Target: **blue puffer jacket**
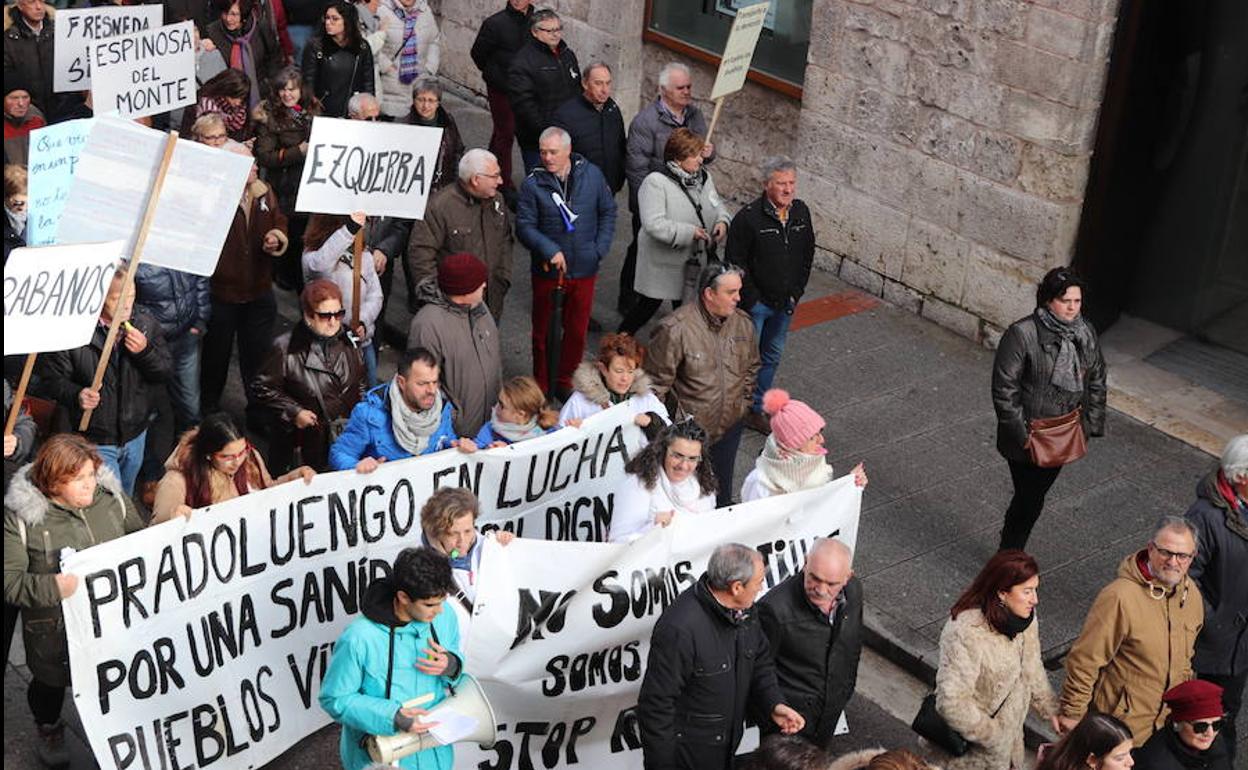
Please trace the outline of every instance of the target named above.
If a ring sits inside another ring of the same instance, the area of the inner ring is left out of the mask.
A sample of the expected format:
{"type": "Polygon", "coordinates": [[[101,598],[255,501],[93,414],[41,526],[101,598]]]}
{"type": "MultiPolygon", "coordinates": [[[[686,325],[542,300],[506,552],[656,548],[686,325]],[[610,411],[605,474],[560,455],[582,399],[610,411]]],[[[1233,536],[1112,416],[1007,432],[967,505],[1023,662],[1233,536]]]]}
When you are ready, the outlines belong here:
{"type": "Polygon", "coordinates": [[[609,252],[614,234],[616,217],[616,205],[610,189],[601,171],[581,155],[572,152],[571,161],[572,165],[565,190],[555,175],[540,167],[530,173],[521,187],[517,210],[517,237],[531,251],[532,273],[553,278],[555,274],[547,272],[549,259],[559,252],[563,252],[567,265],[567,278],[584,278],[596,275],[600,261],[609,252]],[[553,199],[552,193],[563,197],[576,218],[570,231],[563,215],[553,199]]]}
{"type": "Polygon", "coordinates": [[[205,330],[211,313],[210,278],[140,262],[136,272],[136,304],[145,310],[159,322],[167,340],[184,335],[193,327],[202,334],[205,330]]]}
{"type": "MultiPolygon", "coordinates": [[[[386,382],[368,391],[364,398],[353,408],[346,428],[330,449],[329,457],[331,470],[343,470],[353,468],[364,457],[383,458],[388,461],[408,458],[413,456],[399,445],[393,434],[389,397],[390,382],[386,382]]],[[[450,447],[456,439],[453,423],[454,408],[450,399],[443,393],[444,406],[439,424],[422,454],[430,454],[450,447]]]]}
{"type": "MultiPolygon", "coordinates": [[[[419,707],[432,711],[462,679],[463,671],[458,621],[454,611],[447,606],[431,623],[414,621],[404,624],[395,616],[393,608],[394,589],[388,579],[381,579],[368,586],[361,606],[362,614],[349,625],[337,641],[320,689],[319,701],[323,709],[341,725],[340,754],[344,770],[359,770],[370,765],[370,758],[360,742],[365,735],[391,735],[395,733],[394,716],[405,701],[424,696],[433,696],[419,707]],[[415,668],[434,639],[453,656],[446,673],[435,677],[415,668]],[[390,694],[386,696],[386,681],[390,679],[390,694]]],[[[440,746],[412,754],[399,761],[399,767],[409,770],[451,770],[454,763],[453,747],[440,746]]]]}

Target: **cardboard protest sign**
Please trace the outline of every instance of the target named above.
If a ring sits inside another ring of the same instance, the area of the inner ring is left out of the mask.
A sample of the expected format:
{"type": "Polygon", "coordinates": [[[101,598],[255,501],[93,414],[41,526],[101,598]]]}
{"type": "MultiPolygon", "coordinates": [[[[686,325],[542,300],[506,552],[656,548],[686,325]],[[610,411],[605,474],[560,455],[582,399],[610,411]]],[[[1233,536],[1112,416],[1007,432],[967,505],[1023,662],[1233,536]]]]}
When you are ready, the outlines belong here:
{"type": "Polygon", "coordinates": [[[193,35],[193,23],[188,21],[94,42],[89,47],[89,56],[94,72],[92,88],[94,108],[98,114],[115,114],[131,119],[168,112],[194,103],[196,99],[196,56],[193,35]]]}
{"type": "MultiPolygon", "coordinates": [[[[143,262],[205,276],[212,275],[253,163],[250,157],[179,139],[142,255],[143,262]]],[[[126,241],[125,254],[131,255],[150,189],[162,160],[167,134],[127,121],[110,118],[98,118],[80,155],[72,187],[58,226],[57,242],[64,243],[120,239],[126,241]]]]}
{"type": "Polygon", "coordinates": [[[741,90],[744,86],[752,58],[771,3],[765,1],[758,4],[736,9],[736,14],[721,59],[721,63],[710,96],[712,101],[741,90]]]}
{"type": "Polygon", "coordinates": [[[4,355],[66,350],[79,347],[90,342],[96,328],[100,311],[121,255],[122,242],[14,249],[4,266],[4,355]]]}
{"type": "Polygon", "coordinates": [[[88,47],[91,41],[110,38],[159,27],[162,23],[163,7],[158,5],[108,6],[92,8],[58,10],[55,17],[54,32],[54,62],[53,85],[55,92],[84,91],[92,87],[92,76],[88,47]]]}
{"type": "Polygon", "coordinates": [[[92,119],[78,119],[36,129],[31,135],[28,171],[28,214],[26,236],[27,244],[31,246],[49,245],[55,242],[57,223],[69,194],[77,161],[93,125],[92,119]]]}
{"type": "Polygon", "coordinates": [[[298,212],[348,214],[361,210],[372,216],[393,216],[412,219],[423,218],[441,141],[442,129],[394,123],[354,121],[317,117],[313,122],[296,205],[298,212]]]}

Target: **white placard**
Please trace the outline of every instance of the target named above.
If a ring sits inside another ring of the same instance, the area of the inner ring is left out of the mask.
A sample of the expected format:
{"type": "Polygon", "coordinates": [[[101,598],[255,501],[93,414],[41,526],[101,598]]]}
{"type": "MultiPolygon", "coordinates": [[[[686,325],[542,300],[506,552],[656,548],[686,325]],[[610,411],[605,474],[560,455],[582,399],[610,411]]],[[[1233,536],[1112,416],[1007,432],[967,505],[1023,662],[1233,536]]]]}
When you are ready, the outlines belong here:
{"type": "Polygon", "coordinates": [[[318,117],[313,122],[296,205],[298,212],[349,214],[361,210],[372,216],[393,216],[411,219],[423,218],[442,137],[442,129],[395,123],[357,121],[318,117]]]}
{"type": "Polygon", "coordinates": [[[53,84],[55,92],[84,91],[91,88],[92,82],[88,46],[90,42],[159,27],[162,23],[163,7],[158,5],[112,6],[78,9],[64,9],[56,11],[54,27],[54,69],[53,84]]]}
{"type": "Polygon", "coordinates": [[[740,90],[744,87],[751,61],[771,3],[762,2],[755,5],[737,9],[736,14],[721,59],[721,64],[710,97],[713,101],[740,90]]]}
{"type": "Polygon", "coordinates": [[[67,350],[87,344],[92,339],[103,303],[121,256],[122,242],[14,249],[4,266],[4,355],[67,350]]]}
{"type": "Polygon", "coordinates": [[[187,21],[91,43],[88,48],[94,74],[92,86],[94,108],[97,114],[112,114],[131,119],[163,113],[193,104],[196,99],[196,56],[193,35],[194,23],[187,21]]]}
{"type": "MultiPolygon", "coordinates": [[[[144,262],[205,276],[212,275],[236,211],[253,162],[245,156],[179,138],[142,256],[144,262]]],[[[58,223],[57,243],[71,243],[119,239],[126,241],[124,254],[131,255],[149,193],[163,156],[167,135],[131,122],[110,118],[98,118],[78,159],[73,184],[58,223]]]]}

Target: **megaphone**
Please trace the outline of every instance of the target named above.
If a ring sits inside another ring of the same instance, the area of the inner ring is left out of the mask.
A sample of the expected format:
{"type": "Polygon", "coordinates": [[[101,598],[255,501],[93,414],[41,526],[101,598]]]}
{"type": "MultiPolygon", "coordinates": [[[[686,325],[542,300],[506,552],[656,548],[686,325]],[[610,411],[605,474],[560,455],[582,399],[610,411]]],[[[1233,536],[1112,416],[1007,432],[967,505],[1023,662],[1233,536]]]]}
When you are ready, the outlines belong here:
{"type": "MultiPolygon", "coordinates": [[[[477,680],[470,675],[464,674],[455,694],[439,703],[437,708],[448,707],[463,715],[477,719],[477,728],[470,734],[462,738],[458,742],[477,743],[484,749],[492,749],[497,739],[496,718],[483,689],[477,680]]],[[[417,752],[443,745],[431,732],[417,733],[403,733],[386,736],[369,736],[365,741],[365,747],[372,761],[381,764],[392,764],[405,757],[417,752]]]]}

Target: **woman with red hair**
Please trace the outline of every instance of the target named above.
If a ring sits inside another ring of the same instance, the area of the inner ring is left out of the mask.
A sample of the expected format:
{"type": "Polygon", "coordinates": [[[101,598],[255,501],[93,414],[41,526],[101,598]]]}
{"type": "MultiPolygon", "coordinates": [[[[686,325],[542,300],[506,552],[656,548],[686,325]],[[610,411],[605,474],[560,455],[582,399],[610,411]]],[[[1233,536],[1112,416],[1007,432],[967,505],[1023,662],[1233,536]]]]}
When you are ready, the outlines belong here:
{"type": "Polygon", "coordinates": [[[1021,550],[1006,550],[995,553],[951,609],[951,619],[941,632],[939,664],[936,679],[936,709],[949,725],[970,743],[970,751],[948,763],[951,770],[1001,770],[1024,767],[1023,724],[1029,709],[1056,724],[1057,700],[1043,668],[1035,609],[1038,602],[1039,569],[1034,558],[1021,550]]]}

